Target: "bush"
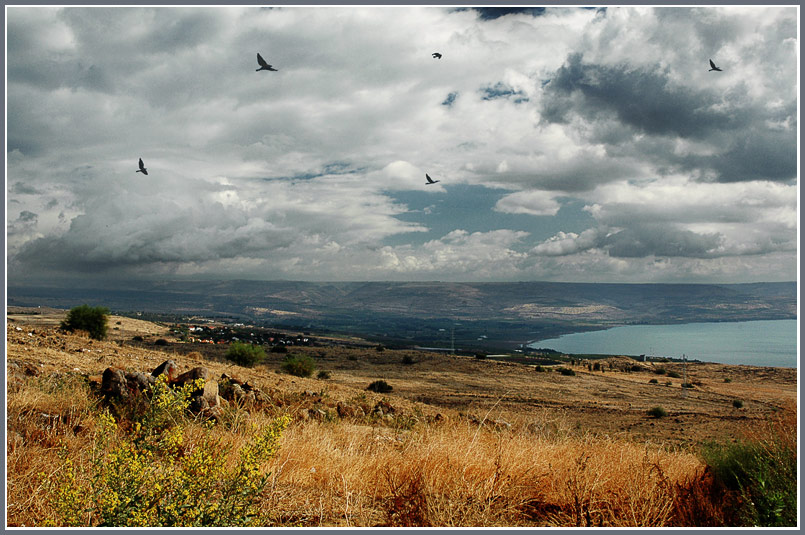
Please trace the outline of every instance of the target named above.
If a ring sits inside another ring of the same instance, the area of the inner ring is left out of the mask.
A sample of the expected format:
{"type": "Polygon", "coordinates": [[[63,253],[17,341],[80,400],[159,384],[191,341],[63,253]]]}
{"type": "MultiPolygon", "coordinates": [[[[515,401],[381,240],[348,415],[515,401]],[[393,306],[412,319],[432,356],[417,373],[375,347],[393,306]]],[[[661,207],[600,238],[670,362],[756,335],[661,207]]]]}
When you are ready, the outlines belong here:
{"type": "Polygon", "coordinates": [[[320,370],[318,373],[317,378],[320,379],[325,380],[330,379],[331,375],[330,371],[324,370],[320,370]]]}
{"type": "Polygon", "coordinates": [[[576,374],[574,370],[568,368],[562,367],[557,368],[557,370],[561,375],[566,376],[575,376],[576,374]]]}
{"type": "Polygon", "coordinates": [[[144,341],[144,338],[140,335],[134,335],[132,339],[133,341],[142,342],[144,341]]]}
{"type": "Polygon", "coordinates": [[[315,363],[313,359],[307,355],[293,356],[289,355],[285,360],[281,367],[283,371],[291,375],[299,377],[311,377],[315,369],[315,363]]]}
{"type": "Polygon", "coordinates": [[[658,379],[654,378],[653,378],[649,380],[650,385],[651,384],[658,384],[658,379]]]}
{"type": "Polygon", "coordinates": [[[732,382],[731,378],[724,378],[723,382],[726,383],[730,383],[732,382]]]}
{"type": "Polygon", "coordinates": [[[402,364],[407,365],[411,365],[415,363],[414,358],[409,355],[405,355],[402,360],[402,364]]]}
{"type": "Polygon", "coordinates": [[[657,406],[647,411],[648,415],[655,418],[661,418],[667,416],[667,411],[663,408],[659,406],[657,406]]]}
{"type": "Polygon", "coordinates": [[[108,308],[102,307],[93,307],[85,304],[80,306],[72,308],[68,313],[65,319],[60,325],[61,329],[72,332],[72,331],[81,330],[88,332],[91,337],[98,340],[102,340],[106,337],[107,331],[107,320],[110,312],[108,308]]]}
{"type": "Polygon", "coordinates": [[[547,370],[541,365],[536,365],[535,367],[535,371],[538,372],[544,372],[547,370]]]}
{"type": "Polygon", "coordinates": [[[658,367],[660,368],[656,368],[653,370],[655,374],[662,375],[666,374],[667,372],[668,371],[664,368],[658,367]]]}
{"type": "Polygon", "coordinates": [[[744,405],[744,403],[740,400],[736,400],[733,400],[732,404],[734,408],[739,409],[743,407],[744,405]]]}
{"type": "Polygon", "coordinates": [[[673,371],[669,371],[665,374],[669,377],[674,378],[681,378],[681,375],[677,372],[673,371]]]}
{"type": "Polygon", "coordinates": [[[250,441],[236,449],[223,445],[212,429],[205,429],[202,435],[186,433],[186,421],[183,417],[189,405],[189,395],[196,385],[174,392],[163,379],[155,385],[154,401],[137,425],[121,425],[108,413],[100,415],[88,468],[80,469],[63,449],[61,466],[53,476],[41,474],[52,516],[47,524],[63,526],[261,526],[270,520],[260,508],[271,477],[260,468],[265,459],[273,457],[278,451],[280,436],[291,420],[286,416],[279,418],[254,433],[250,441]],[[238,460],[233,463],[227,462],[230,457],[238,460]]]}
{"type": "Polygon", "coordinates": [[[375,347],[376,351],[381,352],[385,351],[385,347],[383,345],[379,345],[375,347]]]}
{"type": "Polygon", "coordinates": [[[689,383],[683,383],[682,382],[681,387],[686,389],[690,389],[694,388],[694,385],[692,383],[688,382],[689,383]]]}
{"type": "Polygon", "coordinates": [[[735,512],[737,526],[792,527],[797,525],[797,433],[795,416],[791,415],[790,420],[771,423],[767,428],[761,428],[752,439],[744,439],[728,445],[709,444],[702,450],[702,456],[718,482],[740,498],[733,503],[725,504],[735,512]]]}
{"type": "Polygon", "coordinates": [[[226,357],[237,364],[250,367],[263,361],[267,355],[261,346],[236,341],[230,344],[226,357]]]}
{"type": "Polygon", "coordinates": [[[271,347],[270,352],[273,353],[287,353],[287,347],[284,345],[276,345],[271,347]]]}
{"type": "Polygon", "coordinates": [[[368,390],[379,393],[385,393],[390,392],[394,389],[384,380],[376,380],[370,384],[367,388],[368,390]]]}
{"type": "Polygon", "coordinates": [[[487,355],[488,354],[482,353],[475,353],[475,358],[480,360],[481,359],[486,359],[487,355]]]}
{"type": "Polygon", "coordinates": [[[600,371],[602,370],[601,363],[599,362],[595,362],[592,366],[592,371],[600,371]]]}
{"type": "Polygon", "coordinates": [[[154,343],[154,345],[159,346],[166,346],[168,345],[168,341],[165,339],[159,338],[161,339],[157,339],[154,343]]]}

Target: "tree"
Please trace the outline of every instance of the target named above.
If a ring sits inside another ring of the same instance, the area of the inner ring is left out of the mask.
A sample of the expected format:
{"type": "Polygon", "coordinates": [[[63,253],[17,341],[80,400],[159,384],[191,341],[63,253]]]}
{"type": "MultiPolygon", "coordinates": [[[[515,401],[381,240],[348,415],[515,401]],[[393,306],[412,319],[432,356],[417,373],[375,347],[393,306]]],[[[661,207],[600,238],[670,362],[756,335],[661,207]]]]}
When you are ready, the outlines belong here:
{"type": "Polygon", "coordinates": [[[105,307],[93,307],[86,304],[73,308],[69,311],[65,320],[61,322],[60,326],[63,330],[70,331],[82,330],[88,332],[91,337],[98,340],[104,339],[107,333],[107,320],[110,313],[109,309],[105,307]]]}
{"type": "Polygon", "coordinates": [[[250,367],[261,362],[266,356],[266,354],[263,348],[257,345],[249,344],[235,341],[229,347],[226,357],[239,365],[250,367]]]}

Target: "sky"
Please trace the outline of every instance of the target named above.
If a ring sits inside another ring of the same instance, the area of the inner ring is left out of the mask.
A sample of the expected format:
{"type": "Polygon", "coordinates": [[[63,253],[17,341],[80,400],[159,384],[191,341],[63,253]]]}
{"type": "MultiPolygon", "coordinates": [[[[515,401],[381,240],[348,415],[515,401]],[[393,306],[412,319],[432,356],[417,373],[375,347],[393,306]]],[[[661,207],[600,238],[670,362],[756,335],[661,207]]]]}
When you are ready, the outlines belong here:
{"type": "Polygon", "coordinates": [[[6,235],[8,284],[131,280],[224,279],[339,281],[510,281],[728,283],[797,280],[798,181],[798,15],[796,7],[734,6],[696,7],[558,7],[497,10],[425,6],[371,7],[6,7],[6,235]],[[257,52],[278,70],[258,72],[257,52]],[[142,157],[149,175],[135,172],[142,157]],[[440,182],[426,186],[425,172],[440,182]],[[722,71],[710,71],[710,58],[722,71]]]}

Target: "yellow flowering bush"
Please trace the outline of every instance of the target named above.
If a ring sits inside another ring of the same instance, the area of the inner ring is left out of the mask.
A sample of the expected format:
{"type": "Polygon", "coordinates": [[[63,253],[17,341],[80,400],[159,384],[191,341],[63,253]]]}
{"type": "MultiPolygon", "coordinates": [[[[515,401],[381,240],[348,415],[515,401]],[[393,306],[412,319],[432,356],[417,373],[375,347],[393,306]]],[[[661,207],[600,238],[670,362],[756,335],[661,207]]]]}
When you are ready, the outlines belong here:
{"type": "Polygon", "coordinates": [[[186,415],[190,394],[203,386],[203,382],[195,382],[174,390],[161,378],[154,386],[151,402],[141,420],[123,429],[107,411],[100,415],[88,473],[79,478],[72,461],[65,452],[63,467],[44,483],[55,516],[51,524],[66,526],[259,526],[263,521],[259,515],[258,506],[270,476],[261,470],[261,465],[278,451],[280,435],[290,422],[289,416],[277,418],[262,429],[255,429],[253,438],[236,452],[214,437],[211,426],[203,426],[201,438],[190,444],[186,433],[189,422],[186,415]]]}

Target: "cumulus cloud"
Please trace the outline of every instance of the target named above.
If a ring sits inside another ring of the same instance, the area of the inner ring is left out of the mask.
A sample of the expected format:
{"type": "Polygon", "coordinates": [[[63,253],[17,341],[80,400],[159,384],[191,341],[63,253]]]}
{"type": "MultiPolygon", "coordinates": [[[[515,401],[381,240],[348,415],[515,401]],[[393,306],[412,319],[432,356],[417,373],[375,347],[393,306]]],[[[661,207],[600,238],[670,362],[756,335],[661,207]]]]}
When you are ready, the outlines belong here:
{"type": "Polygon", "coordinates": [[[611,281],[650,270],[658,280],[726,278],[740,280],[793,278],[796,243],[797,24],[795,8],[742,7],[581,9],[577,8],[289,7],[12,7],[7,10],[7,140],[9,277],[46,276],[232,276],[256,278],[557,279],[573,276],[611,281]],[[471,186],[484,200],[449,212],[439,208],[459,186],[471,186]],[[257,51],[280,71],[255,73],[257,51]],[[145,159],[150,175],[135,174],[138,157],[145,159]],[[707,73],[710,56],[725,70],[707,73]],[[424,173],[442,181],[425,187],[424,173]],[[776,273],[761,263],[764,258],[778,266],[776,273]]]}

